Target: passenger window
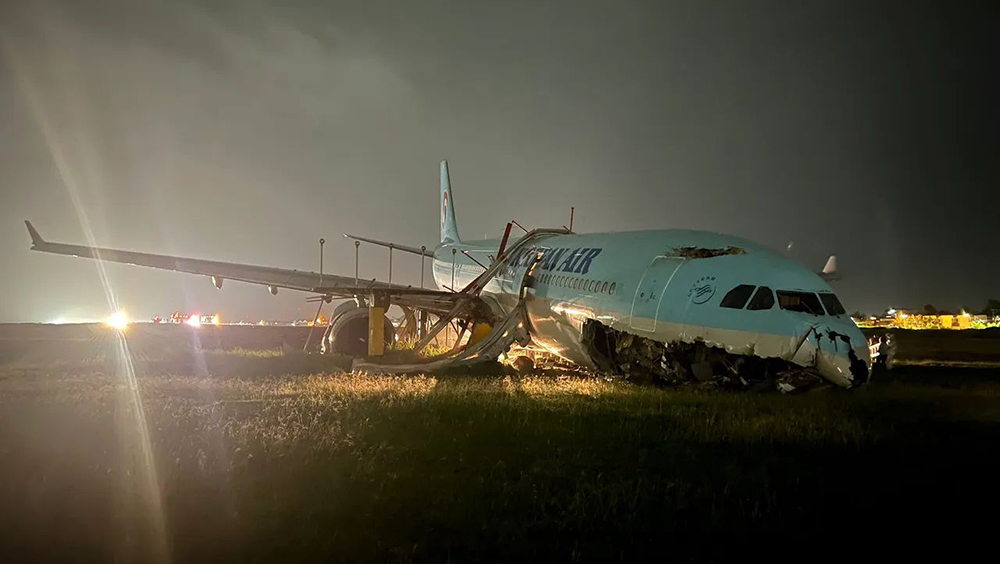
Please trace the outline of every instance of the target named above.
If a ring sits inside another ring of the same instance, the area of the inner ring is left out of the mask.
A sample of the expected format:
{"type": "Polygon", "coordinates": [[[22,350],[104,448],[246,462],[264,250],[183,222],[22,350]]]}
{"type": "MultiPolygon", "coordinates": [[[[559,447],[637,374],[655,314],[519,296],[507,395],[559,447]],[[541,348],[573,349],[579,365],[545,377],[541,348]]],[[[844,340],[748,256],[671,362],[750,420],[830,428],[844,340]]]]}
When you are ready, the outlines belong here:
{"type": "Polygon", "coordinates": [[[612,294],[612,296],[615,292],[616,287],[616,283],[614,282],[612,282],[609,289],[609,294],[612,294]]]}
{"type": "Polygon", "coordinates": [[[807,292],[777,291],[777,295],[779,307],[786,310],[805,313],[820,316],[825,314],[819,300],[815,294],[807,292]]]}
{"type": "Polygon", "coordinates": [[[747,310],[764,310],[771,309],[774,304],[774,298],[772,290],[768,287],[760,286],[747,306],[747,310]]]}
{"type": "Polygon", "coordinates": [[[601,290],[602,293],[607,293],[608,287],[608,282],[604,281],[606,282],[603,282],[601,290]]]}
{"type": "Polygon", "coordinates": [[[819,297],[823,304],[827,312],[831,315],[841,315],[847,312],[846,311],[835,295],[831,293],[820,293],[819,297]]]}
{"type": "Polygon", "coordinates": [[[720,306],[725,308],[742,309],[753,292],[755,286],[743,284],[734,288],[727,293],[721,302],[720,306]]]}

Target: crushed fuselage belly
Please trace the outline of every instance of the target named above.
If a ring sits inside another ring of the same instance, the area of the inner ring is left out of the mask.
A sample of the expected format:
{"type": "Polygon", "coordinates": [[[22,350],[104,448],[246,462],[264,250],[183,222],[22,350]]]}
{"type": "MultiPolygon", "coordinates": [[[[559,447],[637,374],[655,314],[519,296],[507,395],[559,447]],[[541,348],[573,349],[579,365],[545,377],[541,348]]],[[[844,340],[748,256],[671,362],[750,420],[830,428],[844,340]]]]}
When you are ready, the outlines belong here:
{"type": "Polygon", "coordinates": [[[609,327],[595,320],[587,320],[583,327],[583,343],[595,365],[599,368],[622,376],[631,381],[656,384],[672,384],[693,383],[710,384],[729,389],[776,389],[787,392],[810,388],[827,382],[846,387],[867,378],[867,365],[859,359],[846,369],[856,371],[852,378],[837,378],[843,368],[841,357],[828,353],[821,347],[814,345],[815,337],[806,336],[790,345],[783,357],[764,347],[760,350],[753,346],[743,348],[729,347],[700,338],[680,339],[664,343],[654,339],[609,327]]]}

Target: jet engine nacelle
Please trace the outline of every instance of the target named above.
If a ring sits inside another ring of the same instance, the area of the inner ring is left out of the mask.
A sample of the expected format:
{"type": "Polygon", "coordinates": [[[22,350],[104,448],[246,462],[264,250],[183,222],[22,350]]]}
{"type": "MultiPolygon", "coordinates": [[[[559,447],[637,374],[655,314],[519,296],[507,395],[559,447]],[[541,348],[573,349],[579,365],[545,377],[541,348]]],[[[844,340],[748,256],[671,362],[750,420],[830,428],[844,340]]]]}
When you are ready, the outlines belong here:
{"type": "MultiPolygon", "coordinates": [[[[354,301],[346,301],[334,310],[331,324],[324,336],[321,350],[325,354],[330,353],[347,355],[353,357],[362,357],[368,355],[369,310],[365,307],[358,307],[354,301]]],[[[392,343],[395,335],[394,327],[390,320],[386,317],[383,324],[385,343],[392,343]]]]}

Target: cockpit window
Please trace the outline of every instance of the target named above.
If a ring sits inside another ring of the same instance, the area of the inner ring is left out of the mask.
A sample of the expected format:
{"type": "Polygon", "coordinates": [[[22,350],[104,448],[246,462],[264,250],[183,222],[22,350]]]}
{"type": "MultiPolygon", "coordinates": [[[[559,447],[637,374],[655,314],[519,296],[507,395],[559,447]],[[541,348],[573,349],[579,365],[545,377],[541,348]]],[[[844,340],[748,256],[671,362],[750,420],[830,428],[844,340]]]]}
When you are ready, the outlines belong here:
{"type": "Polygon", "coordinates": [[[742,309],[753,292],[755,286],[743,284],[734,288],[727,293],[721,302],[720,306],[725,308],[742,309]]]}
{"type": "Polygon", "coordinates": [[[774,296],[772,291],[769,287],[760,286],[747,306],[747,310],[764,310],[771,309],[774,304],[774,296]]]}
{"type": "Polygon", "coordinates": [[[778,290],[777,294],[779,305],[782,309],[810,314],[819,316],[824,315],[824,311],[816,294],[805,292],[783,291],[778,290]]]}
{"type": "Polygon", "coordinates": [[[820,293],[819,297],[827,311],[831,315],[841,315],[847,312],[846,311],[836,296],[831,293],[820,293]]]}

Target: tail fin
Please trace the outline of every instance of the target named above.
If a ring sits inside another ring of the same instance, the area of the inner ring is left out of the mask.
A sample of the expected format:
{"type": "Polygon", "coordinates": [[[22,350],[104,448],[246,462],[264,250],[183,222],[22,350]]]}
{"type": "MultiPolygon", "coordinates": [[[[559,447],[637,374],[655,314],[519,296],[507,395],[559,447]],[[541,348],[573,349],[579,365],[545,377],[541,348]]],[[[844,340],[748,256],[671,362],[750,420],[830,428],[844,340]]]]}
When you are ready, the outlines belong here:
{"type": "Polygon", "coordinates": [[[441,243],[459,243],[460,239],[455,218],[454,201],[451,192],[450,177],[447,161],[442,161],[440,165],[441,216],[441,243]]]}

